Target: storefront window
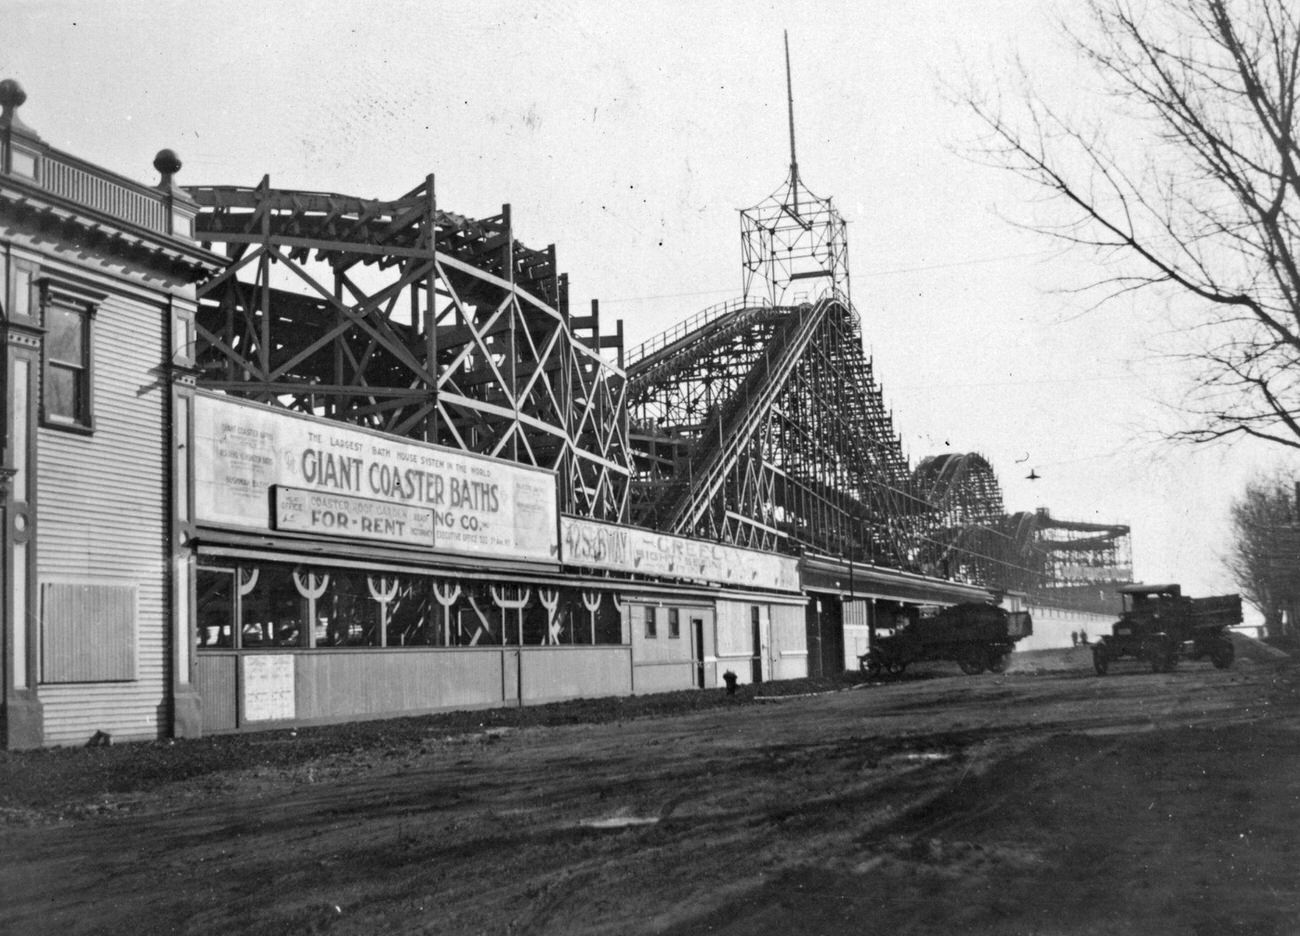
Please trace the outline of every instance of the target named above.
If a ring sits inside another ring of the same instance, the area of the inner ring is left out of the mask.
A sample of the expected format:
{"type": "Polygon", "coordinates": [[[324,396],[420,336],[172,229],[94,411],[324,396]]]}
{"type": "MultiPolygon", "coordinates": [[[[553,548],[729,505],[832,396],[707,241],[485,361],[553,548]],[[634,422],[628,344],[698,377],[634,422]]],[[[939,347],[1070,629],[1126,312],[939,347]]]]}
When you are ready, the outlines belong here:
{"type": "MultiPolygon", "coordinates": [[[[267,563],[229,562],[207,559],[196,573],[196,639],[200,649],[423,647],[541,646],[552,645],[622,645],[626,639],[620,606],[614,593],[515,583],[497,584],[454,578],[267,563]]],[[[654,634],[656,608],[647,606],[642,619],[650,633],[654,634]]],[[[669,635],[679,635],[675,609],[669,615],[669,635]]]]}
{"type": "Polygon", "coordinates": [[[452,610],[455,622],[452,631],[452,644],[456,646],[490,646],[503,644],[505,616],[493,599],[490,589],[485,583],[466,583],[452,610]]]}
{"type": "Polygon", "coordinates": [[[436,646],[445,645],[443,630],[441,626],[441,607],[434,599],[430,580],[424,577],[397,576],[389,577],[397,583],[396,592],[386,608],[387,646],[436,646]]]}
{"type": "Polygon", "coordinates": [[[620,645],[624,643],[623,622],[622,613],[613,595],[607,595],[602,600],[595,612],[594,621],[594,643],[602,645],[620,645]]]}
{"type": "Polygon", "coordinates": [[[197,600],[196,626],[198,646],[210,648],[234,648],[236,613],[234,598],[234,582],[235,570],[227,568],[198,568],[196,578],[197,600]]]}
{"type": "Polygon", "coordinates": [[[301,646],[304,641],[303,623],[307,614],[306,603],[295,586],[289,567],[267,564],[240,566],[238,578],[240,646],[246,648],[281,647],[301,646]]]}
{"type": "Polygon", "coordinates": [[[294,587],[288,567],[269,565],[200,566],[196,573],[196,612],[197,643],[200,648],[225,649],[301,646],[302,642],[303,601],[294,587]]]}
{"type": "Polygon", "coordinates": [[[371,595],[366,574],[334,571],[330,576],[330,582],[324,595],[316,601],[316,627],[315,642],[317,647],[366,647],[379,645],[379,602],[371,595]]]}
{"type": "MultiPolygon", "coordinates": [[[[558,641],[552,641],[550,611],[539,602],[533,600],[523,611],[522,631],[523,635],[523,645],[543,645],[558,641]]],[[[511,617],[515,618],[515,613],[511,612],[511,617]]]]}

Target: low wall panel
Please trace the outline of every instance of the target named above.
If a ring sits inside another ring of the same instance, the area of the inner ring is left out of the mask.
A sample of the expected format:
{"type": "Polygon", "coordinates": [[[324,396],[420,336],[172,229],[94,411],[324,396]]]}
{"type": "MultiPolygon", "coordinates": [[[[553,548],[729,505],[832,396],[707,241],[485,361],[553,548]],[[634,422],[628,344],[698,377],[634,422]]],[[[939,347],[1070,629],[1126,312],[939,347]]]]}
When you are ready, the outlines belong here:
{"type": "Polygon", "coordinates": [[[502,703],[502,651],[496,648],[481,650],[416,650],[408,648],[387,651],[306,652],[298,656],[296,687],[297,718],[303,721],[367,717],[442,709],[480,707],[502,703]]]}
{"type": "Polygon", "coordinates": [[[630,657],[630,647],[548,647],[544,648],[525,648],[523,658],[523,689],[526,703],[583,697],[626,695],[632,693],[630,657]]]}
{"type": "MultiPolygon", "coordinates": [[[[515,704],[520,688],[519,648],[492,647],[479,649],[316,651],[294,654],[292,722],[317,723],[515,704]]],[[[522,650],[522,686],[525,705],[572,698],[626,695],[632,693],[631,649],[623,646],[600,647],[527,647],[522,650]]],[[[223,732],[244,728],[256,730],[289,723],[285,721],[246,720],[239,725],[239,654],[204,653],[197,661],[195,684],[202,700],[204,732],[223,732]]],[[[666,688],[690,688],[694,670],[689,664],[681,664],[666,688]]]]}
{"type": "Polygon", "coordinates": [[[237,683],[238,655],[232,654],[200,654],[196,662],[194,684],[201,701],[202,711],[202,732],[208,733],[234,730],[237,726],[237,683]]]}
{"type": "Polygon", "coordinates": [[[692,662],[679,662],[677,663],[642,664],[636,665],[634,677],[634,691],[638,694],[647,694],[693,688],[696,684],[696,665],[692,662]]]}

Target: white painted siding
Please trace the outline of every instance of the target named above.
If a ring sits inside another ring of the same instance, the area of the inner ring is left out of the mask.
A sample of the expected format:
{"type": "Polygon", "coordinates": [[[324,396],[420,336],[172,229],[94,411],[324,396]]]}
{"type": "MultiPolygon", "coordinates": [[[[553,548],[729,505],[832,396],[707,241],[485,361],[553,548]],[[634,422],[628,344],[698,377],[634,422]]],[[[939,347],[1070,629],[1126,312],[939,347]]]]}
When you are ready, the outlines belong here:
{"type": "Polygon", "coordinates": [[[167,687],[165,574],[167,517],[165,413],[167,382],[164,360],[165,311],[138,301],[112,295],[103,302],[93,321],[93,436],[42,427],[38,447],[38,572],[40,580],[137,587],[138,613],[135,630],[136,678],[130,682],[41,685],[47,744],[81,744],[98,729],[118,739],[154,738],[166,722],[167,687]]]}
{"type": "MultiPolygon", "coordinates": [[[[735,673],[740,684],[746,684],[754,681],[753,665],[755,658],[764,648],[756,644],[752,619],[752,608],[758,604],[724,599],[717,604],[716,636],[716,649],[718,679],[722,680],[722,674],[729,670],[735,673]]],[[[760,645],[767,622],[766,606],[760,606],[760,645]]]]}

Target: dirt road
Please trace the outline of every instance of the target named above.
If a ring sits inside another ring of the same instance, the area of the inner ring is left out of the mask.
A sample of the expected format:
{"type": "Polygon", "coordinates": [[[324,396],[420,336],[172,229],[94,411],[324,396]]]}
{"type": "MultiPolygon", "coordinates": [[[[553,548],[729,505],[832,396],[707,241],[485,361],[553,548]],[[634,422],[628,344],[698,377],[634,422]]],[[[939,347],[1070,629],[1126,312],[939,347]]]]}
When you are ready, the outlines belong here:
{"type": "Polygon", "coordinates": [[[1197,663],[1160,676],[1136,670],[1099,678],[1086,671],[970,677],[949,673],[830,694],[614,724],[494,731],[331,757],[287,768],[218,773],[104,805],[100,815],[0,829],[0,933],[269,933],[843,934],[847,933],[1300,934],[1300,696],[1300,667],[1245,662],[1224,673],[1197,663]]]}

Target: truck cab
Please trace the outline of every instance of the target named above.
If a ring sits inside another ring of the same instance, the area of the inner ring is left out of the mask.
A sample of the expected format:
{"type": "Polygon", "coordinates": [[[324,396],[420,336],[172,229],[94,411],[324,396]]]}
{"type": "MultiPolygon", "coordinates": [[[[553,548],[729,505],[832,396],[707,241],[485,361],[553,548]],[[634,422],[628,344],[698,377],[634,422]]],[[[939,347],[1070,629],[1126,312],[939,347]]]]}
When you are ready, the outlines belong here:
{"type": "Polygon", "coordinates": [[[1154,672],[1171,671],[1180,658],[1201,659],[1207,657],[1220,669],[1231,665],[1234,655],[1233,646],[1226,632],[1228,627],[1241,621],[1240,596],[1235,594],[1198,599],[1183,596],[1179,585],[1135,583],[1118,588],[1122,603],[1122,617],[1113,625],[1111,634],[1103,636],[1093,649],[1094,668],[1099,675],[1105,675],[1111,661],[1126,657],[1148,662],[1154,672]]]}

